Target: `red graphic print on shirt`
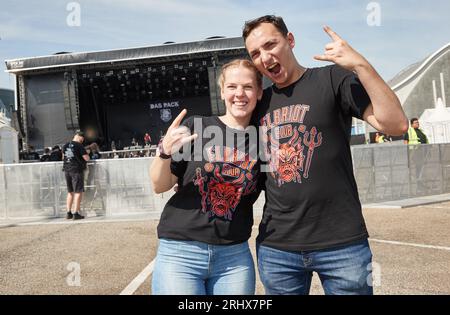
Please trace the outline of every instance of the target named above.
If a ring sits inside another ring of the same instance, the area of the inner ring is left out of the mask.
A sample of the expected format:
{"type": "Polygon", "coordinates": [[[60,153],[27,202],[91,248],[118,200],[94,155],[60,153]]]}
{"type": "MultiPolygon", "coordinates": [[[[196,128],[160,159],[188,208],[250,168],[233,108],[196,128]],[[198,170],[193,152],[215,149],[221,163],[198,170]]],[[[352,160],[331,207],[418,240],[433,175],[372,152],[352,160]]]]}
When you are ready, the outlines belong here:
{"type": "Polygon", "coordinates": [[[279,187],[287,183],[302,183],[302,177],[308,180],[310,169],[313,159],[315,149],[321,146],[323,140],[321,131],[320,133],[314,125],[308,132],[307,126],[303,124],[306,115],[309,110],[310,106],[306,105],[293,105],[283,107],[267,114],[261,121],[261,125],[266,128],[267,133],[264,139],[266,143],[266,153],[269,159],[271,170],[271,176],[276,180],[279,187]]]}
{"type": "Polygon", "coordinates": [[[197,168],[194,183],[197,186],[202,197],[202,211],[209,214],[210,217],[216,217],[223,218],[230,221],[233,219],[233,214],[242,197],[254,192],[257,184],[252,173],[256,161],[249,161],[246,155],[246,160],[239,162],[225,162],[211,161],[204,165],[205,175],[203,175],[202,168],[197,168]]]}

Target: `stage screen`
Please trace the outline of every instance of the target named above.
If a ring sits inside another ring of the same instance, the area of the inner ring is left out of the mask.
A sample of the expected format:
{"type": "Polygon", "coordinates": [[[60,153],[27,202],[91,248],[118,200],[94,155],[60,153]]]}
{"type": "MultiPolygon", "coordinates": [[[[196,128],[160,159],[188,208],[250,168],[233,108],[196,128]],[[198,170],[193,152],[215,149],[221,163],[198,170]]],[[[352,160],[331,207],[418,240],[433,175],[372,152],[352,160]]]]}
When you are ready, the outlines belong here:
{"type": "Polygon", "coordinates": [[[68,141],[73,137],[73,131],[67,129],[65,115],[63,87],[64,89],[64,77],[63,73],[57,73],[55,74],[47,74],[43,75],[26,77],[25,86],[26,84],[26,91],[28,135],[28,143],[34,146],[36,150],[42,150],[46,147],[51,147],[55,145],[62,145],[68,141]]]}
{"type": "Polygon", "coordinates": [[[150,134],[152,140],[152,144],[157,144],[162,135],[166,132],[168,128],[176,116],[184,109],[188,111],[186,117],[194,115],[211,116],[210,96],[199,96],[193,97],[160,101],[145,101],[113,104],[109,104],[105,107],[107,115],[107,134],[110,141],[114,141],[117,148],[123,148],[131,145],[132,138],[136,139],[141,146],[146,132],[150,134]]]}

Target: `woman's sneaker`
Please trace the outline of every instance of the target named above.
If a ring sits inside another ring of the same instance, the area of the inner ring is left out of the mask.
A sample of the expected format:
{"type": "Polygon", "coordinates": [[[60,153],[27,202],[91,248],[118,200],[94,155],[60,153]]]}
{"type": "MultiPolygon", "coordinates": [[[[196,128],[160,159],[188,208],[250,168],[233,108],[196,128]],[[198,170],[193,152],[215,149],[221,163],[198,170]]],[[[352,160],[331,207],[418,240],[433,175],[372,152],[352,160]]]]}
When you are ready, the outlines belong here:
{"type": "Polygon", "coordinates": [[[66,217],[66,219],[72,219],[73,218],[73,214],[71,212],[67,212],[66,217]]]}
{"type": "Polygon", "coordinates": [[[74,214],[73,215],[73,220],[75,220],[84,219],[85,217],[81,215],[77,212],[74,214]]]}

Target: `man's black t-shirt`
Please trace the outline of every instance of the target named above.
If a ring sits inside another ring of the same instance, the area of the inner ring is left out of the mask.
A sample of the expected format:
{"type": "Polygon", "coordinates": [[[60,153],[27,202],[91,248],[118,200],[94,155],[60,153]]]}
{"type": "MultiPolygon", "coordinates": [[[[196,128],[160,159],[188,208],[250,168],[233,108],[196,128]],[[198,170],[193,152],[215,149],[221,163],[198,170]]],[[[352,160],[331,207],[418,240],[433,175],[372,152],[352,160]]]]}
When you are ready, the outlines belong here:
{"type": "Polygon", "coordinates": [[[255,141],[249,142],[247,132],[229,128],[217,117],[196,117],[195,125],[201,124],[201,129],[194,128],[194,117],[190,117],[182,124],[189,128],[192,133],[198,133],[198,138],[191,144],[190,161],[183,160],[178,162],[174,161],[174,156],[171,165],[171,172],[178,177],[178,190],[165,206],[157,229],[159,238],[167,238],[179,240],[189,240],[221,245],[241,243],[249,239],[252,230],[253,220],[253,204],[258,198],[260,190],[257,184],[260,171],[257,156],[257,149],[255,141]]]}
{"type": "Polygon", "coordinates": [[[80,143],[75,141],[70,142],[65,144],[62,149],[64,156],[63,170],[67,172],[76,172],[81,173],[86,167],[86,162],[82,156],[87,154],[87,153],[84,147],[80,143]]]}
{"type": "Polygon", "coordinates": [[[352,116],[361,119],[365,110],[370,103],[370,99],[355,74],[335,65],[327,67],[308,69],[300,79],[288,87],[279,89],[274,86],[267,88],[259,105],[256,116],[260,125],[267,128],[267,156],[273,156],[269,164],[273,170],[266,174],[266,202],[257,241],[267,246],[288,251],[304,251],[325,249],[354,242],[368,237],[353,171],[350,144],[352,116]]]}

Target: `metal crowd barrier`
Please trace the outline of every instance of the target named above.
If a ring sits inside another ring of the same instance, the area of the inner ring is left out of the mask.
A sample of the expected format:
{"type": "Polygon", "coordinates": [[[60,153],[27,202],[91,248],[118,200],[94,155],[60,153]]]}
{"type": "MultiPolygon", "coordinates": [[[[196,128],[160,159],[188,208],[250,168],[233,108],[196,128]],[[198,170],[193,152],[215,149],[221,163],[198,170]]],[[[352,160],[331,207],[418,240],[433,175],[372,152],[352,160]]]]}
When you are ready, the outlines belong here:
{"type": "MultiPolygon", "coordinates": [[[[397,200],[422,196],[450,193],[450,144],[409,146],[393,144],[380,145],[352,146],[353,165],[361,202],[366,203],[397,200]]],[[[143,158],[113,159],[103,159],[89,162],[85,177],[85,192],[82,203],[82,210],[89,215],[117,216],[117,215],[154,213],[158,215],[169,198],[173,195],[173,191],[158,195],[154,195],[147,172],[153,157],[143,158]]],[[[0,219],[48,217],[61,217],[65,215],[65,204],[67,191],[61,162],[47,162],[43,163],[35,163],[0,165],[0,219]]],[[[264,202],[264,197],[262,193],[255,206],[255,211],[261,212],[264,202]]]]}
{"type": "MultiPolygon", "coordinates": [[[[83,196],[81,208],[90,215],[104,215],[109,216],[130,214],[159,213],[162,207],[173,192],[157,195],[153,193],[148,175],[148,171],[152,158],[129,158],[127,159],[103,159],[89,162],[85,174],[85,192],[83,196]]],[[[61,162],[43,162],[35,163],[0,165],[0,219],[47,217],[61,217],[65,215],[67,190],[61,162]]]]}
{"type": "Polygon", "coordinates": [[[408,146],[400,144],[387,144],[383,145],[352,146],[353,165],[361,202],[366,203],[399,200],[409,198],[450,193],[450,144],[408,146]]]}
{"type": "Polygon", "coordinates": [[[132,148],[121,150],[105,151],[99,152],[101,156],[102,159],[126,158],[135,157],[154,157],[156,154],[157,145],[152,145],[154,146],[148,146],[136,148],[132,148]]]}

